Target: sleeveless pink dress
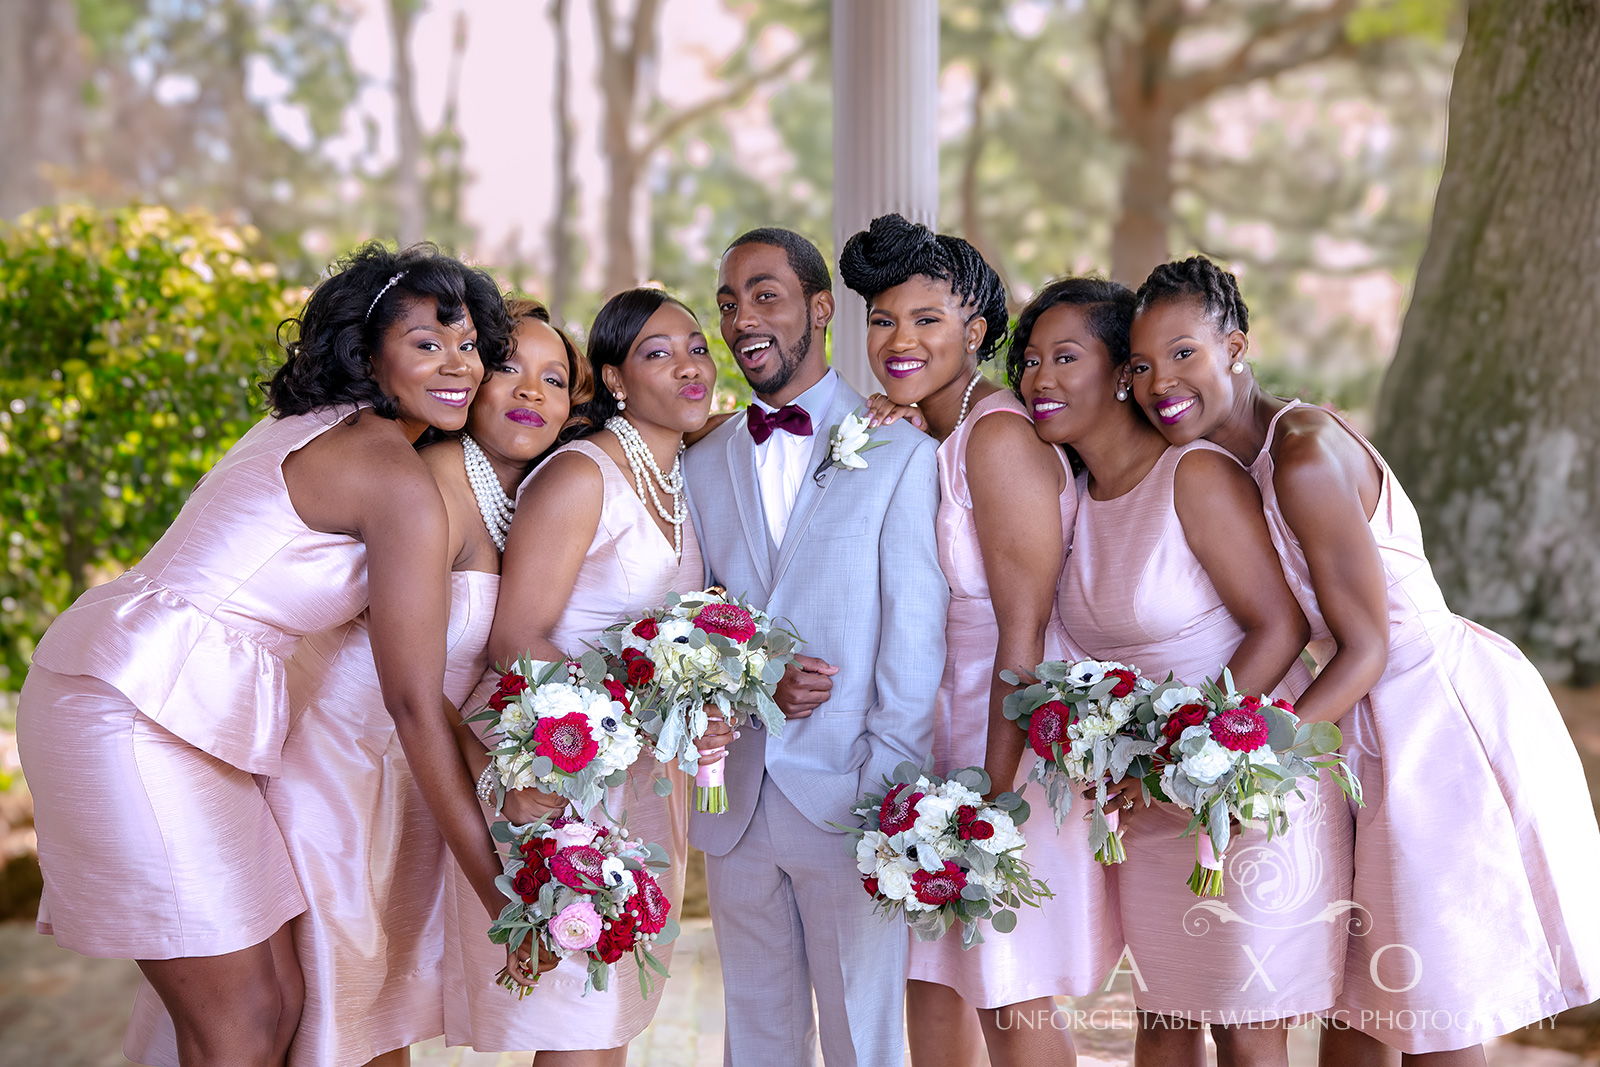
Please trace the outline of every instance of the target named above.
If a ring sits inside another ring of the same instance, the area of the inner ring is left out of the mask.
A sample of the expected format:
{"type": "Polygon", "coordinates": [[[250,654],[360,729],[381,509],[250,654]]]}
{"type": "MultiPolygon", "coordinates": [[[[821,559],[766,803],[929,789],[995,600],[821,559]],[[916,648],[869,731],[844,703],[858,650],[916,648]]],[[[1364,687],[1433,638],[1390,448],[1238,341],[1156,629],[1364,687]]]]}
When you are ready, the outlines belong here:
{"type": "MultiPolygon", "coordinates": [[[[351,623],[304,638],[288,665],[292,720],[283,750],[281,773],[266,784],[264,794],[283,834],[309,908],[291,922],[305,985],[305,1002],[288,1061],[296,1067],[356,1067],[380,1054],[443,1034],[441,962],[445,923],[443,888],[450,869],[448,849],[414,780],[379,687],[366,613],[351,623]]],[[[444,695],[459,706],[483,676],[499,575],[476,570],[452,573],[444,695]]],[[[142,982],[123,1050],[130,1060],[159,1067],[179,1067],[171,1020],[152,988],[142,982]]]]}
{"type": "MultiPolygon", "coordinates": [[[[1290,802],[1291,829],[1268,841],[1263,830],[1245,829],[1228,848],[1224,895],[1197,899],[1186,885],[1196,859],[1196,839],[1184,836],[1190,813],[1168,803],[1136,810],[1124,822],[1127,860],[1112,869],[1140,1009],[1209,1023],[1244,1024],[1323,1011],[1335,1002],[1345,951],[1344,911],[1351,881],[1351,819],[1339,789],[1324,776],[1303,802],[1290,802]]],[[[1219,675],[1244,636],[1186,541],[1173,501],[1173,480],[1183,456],[1200,449],[1227,453],[1208,441],[1168,449],[1134,490],[1110,500],[1081,499],[1072,551],[1067,561],[1058,601],[1063,622],[1074,643],[1096,658],[1130,663],[1155,680],[1175,677],[1193,685],[1219,675]]],[[[1309,684],[1309,673],[1298,662],[1274,695],[1293,698],[1309,684]]]]}
{"type": "MultiPolygon", "coordinates": [[[[650,999],[642,998],[632,956],[616,964],[608,990],[584,993],[585,967],[571,959],[541,977],[536,989],[521,1000],[494,982],[505,961],[504,949],[488,941],[489,917],[461,870],[452,862],[453,876],[447,880],[444,1021],[448,1045],[469,1044],[479,1051],[517,1051],[605,1049],[621,1046],[642,1032],[654,1015],[665,984],[656,975],[650,999]]],[[[630,478],[593,442],[578,439],[553,453],[577,452],[592,459],[603,473],[604,496],[598,529],[579,570],[571,597],[551,636],[552,643],[571,654],[597,643],[599,633],[626,615],[662,605],[667,593],[704,589],[704,566],[692,525],[684,523],[681,561],[637,494],[630,478]]],[[[608,790],[604,809],[623,819],[629,834],[664,845],[673,864],[661,881],[672,902],[674,919],[680,911],[688,849],[689,780],[673,766],[671,796],[658,798],[652,785],[664,769],[646,754],[634,764],[624,785],[608,790]]],[[[491,668],[463,710],[475,710],[487,702],[499,679],[491,668]]],[[[670,969],[672,945],[656,952],[670,969]]],[[[516,610],[509,598],[500,600],[500,611],[516,610]]],[[[589,817],[606,817],[596,809],[589,817]]]]}
{"type": "MultiPolygon", "coordinates": [[[[1006,935],[985,931],[986,942],[963,951],[959,931],[934,942],[910,941],[908,978],[950,986],[976,1009],[996,1008],[1050,995],[1083,995],[1095,990],[1117,961],[1123,943],[1104,867],[1094,860],[1085,821],[1069,818],[1057,833],[1047,801],[1037,783],[1028,783],[1023,793],[1033,811],[1023,829],[1028,841],[1023,855],[1055,895],[1040,908],[1019,908],[1017,928],[1006,935]]],[[[934,754],[936,773],[983,764],[988,730],[990,685],[999,634],[974,520],[965,460],[971,433],[980,420],[999,413],[1032,421],[1008,389],[983,398],[937,450],[941,494],[937,519],[940,565],[952,591],[946,626],[947,657],[935,711],[934,754]]],[[[1059,498],[1063,531],[1070,544],[1080,488],[1073,482],[1059,498]]],[[[1046,659],[1062,658],[1059,621],[1052,618],[1045,653],[1046,659]]],[[[1035,757],[1026,752],[1017,776],[1024,779],[1035,757]]]]}
{"type": "Polygon", "coordinates": [[[63,946],[91,956],[155,959],[223,954],[260,943],[305,907],[283,840],[252,775],[276,774],[290,715],[285,662],[301,637],[350,621],[366,607],[365,547],[352,537],[314,532],[301,521],[288,496],[281,468],[286,457],[353,412],[349,408],[264,420],[252,427],[198,484],[174,522],[139,564],[116,579],[89,591],[54,621],[36,651],[18,708],[18,745],[31,791],[45,888],[39,926],[63,946]]]}
{"type": "MultiPolygon", "coordinates": [[[[1600,837],[1582,767],[1564,722],[1537,670],[1504,638],[1449,611],[1424,553],[1418,515],[1377,451],[1335,414],[1383,471],[1380,498],[1370,522],[1388,584],[1390,647],[1386,671],[1364,700],[1341,720],[1347,757],[1364,785],[1366,807],[1355,810],[1355,900],[1363,923],[1350,938],[1336,1017],[1408,1054],[1464,1048],[1600,997],[1600,916],[1594,907],[1600,879],[1600,837]]],[[[1292,402],[1269,423],[1266,446],[1251,466],[1287,579],[1313,628],[1313,649],[1324,662],[1335,646],[1317,603],[1303,551],[1278,507],[1271,447],[1279,417],[1300,404],[1292,402]]]]}

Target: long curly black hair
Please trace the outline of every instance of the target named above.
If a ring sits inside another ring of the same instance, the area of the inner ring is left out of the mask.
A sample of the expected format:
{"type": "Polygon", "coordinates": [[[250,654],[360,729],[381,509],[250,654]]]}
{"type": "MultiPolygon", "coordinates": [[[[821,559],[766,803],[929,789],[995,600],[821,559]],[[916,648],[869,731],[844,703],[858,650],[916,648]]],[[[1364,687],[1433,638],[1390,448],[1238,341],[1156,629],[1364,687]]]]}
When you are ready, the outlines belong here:
{"type": "Polygon", "coordinates": [[[472,268],[425,242],[396,251],[372,240],[331,264],[328,276],[315,287],[300,314],[280,323],[276,336],[286,355],[283,363],[263,386],[272,409],[278,416],[297,415],[328,406],[370,404],[376,414],[391,419],[398,417],[398,403],[382,391],[371,375],[371,355],[380,348],[385,333],[415,299],[435,298],[440,323],[456,323],[469,313],[477,332],[479,354],[486,374],[504,365],[513,345],[514,327],[494,278],[484,270],[472,268]]]}
{"type": "Polygon", "coordinates": [[[1197,255],[1186,259],[1167,263],[1156,267],[1137,291],[1135,314],[1155,304],[1175,299],[1193,298],[1200,301],[1206,315],[1222,335],[1236,329],[1248,335],[1249,311],[1240,293],[1236,277],[1203,255],[1197,255]]]}
{"type": "Polygon", "coordinates": [[[998,275],[969,242],[957,237],[936,233],[895,213],[874,218],[868,229],[852,235],[840,255],[839,274],[845,285],[863,297],[870,305],[877,296],[917,275],[948,282],[964,307],[974,307],[973,315],[984,317],[987,328],[976,353],[980,363],[994,354],[1006,339],[1008,319],[1005,289],[998,275]]]}

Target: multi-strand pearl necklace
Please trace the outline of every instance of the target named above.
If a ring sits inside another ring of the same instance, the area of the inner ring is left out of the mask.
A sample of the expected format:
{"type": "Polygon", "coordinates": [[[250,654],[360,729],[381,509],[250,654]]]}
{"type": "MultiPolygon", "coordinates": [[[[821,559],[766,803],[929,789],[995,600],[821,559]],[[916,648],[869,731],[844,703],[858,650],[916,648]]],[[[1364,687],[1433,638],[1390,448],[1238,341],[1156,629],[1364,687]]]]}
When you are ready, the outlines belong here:
{"type": "Polygon", "coordinates": [[[504,550],[508,533],[515,507],[515,500],[506,495],[498,476],[481,448],[469,435],[463,434],[461,438],[466,472],[487,530],[499,550],[504,550]]]}
{"type": "Polygon", "coordinates": [[[607,420],[605,427],[617,437],[628,460],[637,487],[642,499],[646,496],[658,514],[674,527],[674,544],[676,556],[681,560],[682,544],[682,527],[688,516],[681,463],[682,447],[681,442],[671,472],[663,472],[652,453],[635,427],[625,418],[619,415],[607,420]],[[661,490],[672,495],[673,505],[670,512],[663,506],[657,487],[661,490]]]}

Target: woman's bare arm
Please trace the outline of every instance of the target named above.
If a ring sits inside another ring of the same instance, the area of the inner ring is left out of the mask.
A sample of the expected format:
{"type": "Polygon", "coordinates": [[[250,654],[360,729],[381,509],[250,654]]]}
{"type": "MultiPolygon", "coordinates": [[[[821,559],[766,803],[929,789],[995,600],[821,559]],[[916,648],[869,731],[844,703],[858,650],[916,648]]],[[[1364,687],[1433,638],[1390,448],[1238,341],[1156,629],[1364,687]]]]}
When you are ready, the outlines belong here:
{"type": "Polygon", "coordinates": [[[1065,469],[1055,448],[1039,439],[1025,418],[998,414],[985,417],[972,429],[965,457],[976,530],[999,632],[995,658],[990,674],[987,744],[984,763],[995,794],[1012,790],[1026,746],[1026,736],[1003,713],[1003,700],[1014,688],[999,677],[1001,669],[1029,675],[1043,659],[1046,628],[1050,619],[1064,556],[1059,494],[1067,487],[1065,469]]]}
{"type": "MultiPolygon", "coordinates": [[[[1280,683],[1309,640],[1308,624],[1283,575],[1281,564],[1268,532],[1259,491],[1247,472],[1232,458],[1216,451],[1197,449],[1181,457],[1174,481],[1174,502],[1186,539],[1227,608],[1245,634],[1227,664],[1240,693],[1267,694],[1280,683]]],[[[1183,679],[1192,684],[1200,679],[1183,679]]]]}

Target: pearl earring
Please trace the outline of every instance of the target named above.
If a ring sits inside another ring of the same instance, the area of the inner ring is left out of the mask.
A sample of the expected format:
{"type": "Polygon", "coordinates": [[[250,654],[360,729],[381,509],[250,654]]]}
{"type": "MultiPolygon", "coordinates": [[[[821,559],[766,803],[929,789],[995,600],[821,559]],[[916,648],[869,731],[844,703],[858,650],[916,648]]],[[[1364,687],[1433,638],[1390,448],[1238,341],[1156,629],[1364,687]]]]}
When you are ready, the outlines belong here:
{"type": "Polygon", "coordinates": [[[626,410],[625,398],[621,396],[617,396],[617,409],[619,412],[626,410]]]}
{"type": "Polygon", "coordinates": [[[1243,361],[1236,360],[1230,365],[1230,372],[1236,375],[1242,373],[1245,368],[1243,361]]]}
{"type": "Polygon", "coordinates": [[[1119,387],[1116,392],[1116,399],[1120,402],[1125,402],[1128,398],[1128,392],[1125,388],[1119,387]]]}

